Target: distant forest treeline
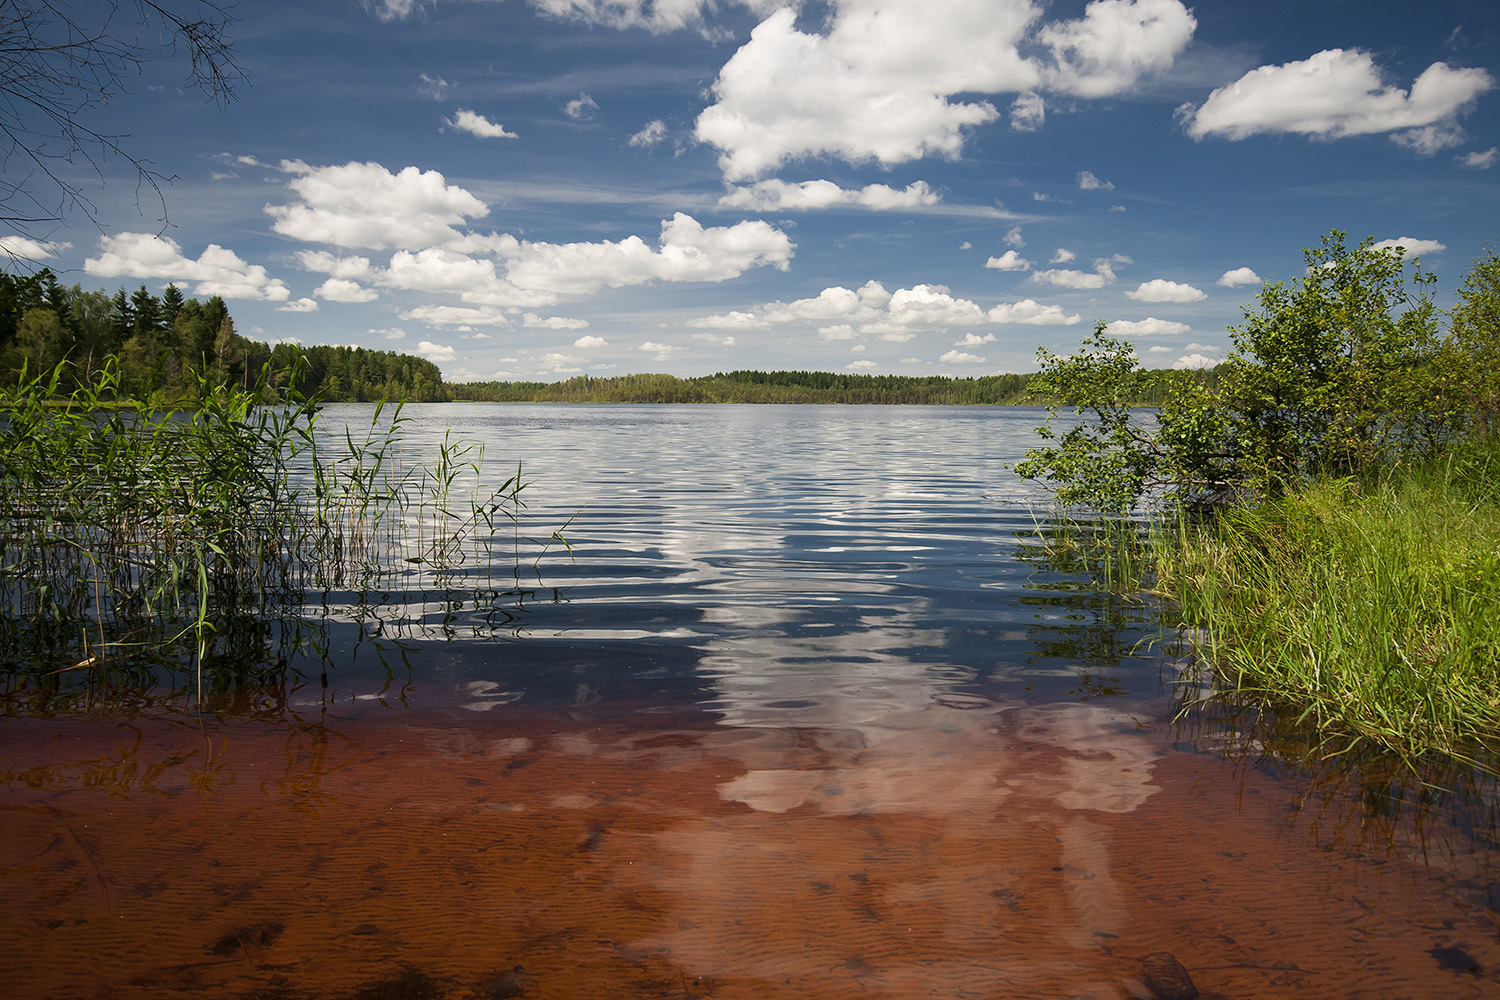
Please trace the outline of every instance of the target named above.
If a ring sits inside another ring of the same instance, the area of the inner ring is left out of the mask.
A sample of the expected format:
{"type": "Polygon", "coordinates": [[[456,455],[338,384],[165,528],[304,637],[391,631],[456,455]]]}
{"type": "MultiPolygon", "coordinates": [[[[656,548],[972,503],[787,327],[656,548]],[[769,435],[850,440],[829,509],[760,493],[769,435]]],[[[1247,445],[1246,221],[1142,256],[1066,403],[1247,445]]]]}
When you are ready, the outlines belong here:
{"type": "MultiPolygon", "coordinates": [[[[128,397],[162,405],[196,399],[203,380],[212,385],[252,386],[268,364],[274,374],[269,388],[283,392],[288,388],[329,401],[449,401],[643,403],[794,403],[952,405],[999,405],[1047,401],[1027,394],[1033,374],[1008,374],[974,377],[844,374],[803,371],[737,371],[685,378],[662,373],[599,377],[584,375],[557,382],[506,382],[444,383],[439,368],[427,359],[399,353],[341,346],[270,345],[239,336],[224,300],[216,295],[202,302],[187,298],[172,284],[158,298],[143,285],[128,296],[123,287],[113,295],[61,284],[45,269],[27,277],[0,273],[0,379],[14,381],[23,368],[34,376],[68,360],[59,390],[63,394],[92,379],[110,356],[118,359],[121,389],[128,397]],[[306,360],[289,386],[298,355],[306,360]]],[[[1158,406],[1181,381],[1214,385],[1215,372],[1183,371],[1152,381],[1132,403],[1158,406]]]]}
{"type": "MultiPolygon", "coordinates": [[[[561,382],[485,382],[450,385],[449,392],[454,400],[513,402],[792,403],[947,405],[1000,405],[1043,401],[1028,396],[1031,374],[1008,374],[967,378],[936,376],[872,375],[796,371],[737,371],[682,379],[668,374],[646,374],[609,377],[578,376],[561,382]]],[[[1214,372],[1182,371],[1151,385],[1147,393],[1132,401],[1140,405],[1157,405],[1168,395],[1168,386],[1177,382],[1212,383],[1214,372]]]]}
{"type": "Polygon", "coordinates": [[[90,381],[110,356],[117,359],[122,391],[132,398],[163,404],[197,397],[201,378],[214,385],[252,386],[267,364],[274,373],[272,389],[292,388],[308,396],[320,393],[327,401],[371,401],[380,400],[443,401],[449,398],[438,367],[426,359],[397,353],[339,346],[270,345],[239,336],[224,300],[216,295],[202,302],[187,298],[172,284],[158,298],[143,286],[128,296],[123,288],[113,295],[61,284],[45,269],[23,277],[0,272],[0,377],[13,381],[23,369],[36,376],[67,360],[59,391],[68,394],[77,384],[90,381]],[[289,374],[299,354],[307,361],[290,387],[289,374]]]}

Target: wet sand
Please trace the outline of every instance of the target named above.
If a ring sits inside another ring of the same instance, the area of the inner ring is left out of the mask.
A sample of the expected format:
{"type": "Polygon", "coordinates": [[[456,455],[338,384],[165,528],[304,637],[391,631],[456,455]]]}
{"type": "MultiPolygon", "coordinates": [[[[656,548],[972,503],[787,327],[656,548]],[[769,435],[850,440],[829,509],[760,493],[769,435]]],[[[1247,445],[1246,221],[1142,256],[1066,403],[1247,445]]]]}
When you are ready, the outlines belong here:
{"type": "Polygon", "coordinates": [[[1362,829],[1357,802],[1309,810],[1305,787],[1215,755],[1175,751],[1158,705],[931,706],[828,729],[730,725],[703,711],[545,715],[512,705],[476,712],[378,708],[299,723],[167,716],[126,721],[25,719],[0,722],[0,971],[8,998],[323,998],[508,997],[899,998],[1148,997],[1141,960],[1158,951],[1176,956],[1205,998],[1476,998],[1500,995],[1500,918],[1484,897],[1495,852],[1433,844],[1412,829],[1362,829]]]}

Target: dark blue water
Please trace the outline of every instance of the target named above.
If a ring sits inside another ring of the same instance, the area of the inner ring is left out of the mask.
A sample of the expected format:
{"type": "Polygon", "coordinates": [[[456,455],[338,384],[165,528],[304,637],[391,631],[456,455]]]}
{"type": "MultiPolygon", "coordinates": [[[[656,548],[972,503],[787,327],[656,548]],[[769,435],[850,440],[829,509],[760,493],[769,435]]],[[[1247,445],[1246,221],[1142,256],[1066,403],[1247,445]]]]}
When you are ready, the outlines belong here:
{"type": "MultiPolygon", "coordinates": [[[[560,528],[568,546],[522,543],[524,600],[445,600],[383,616],[382,637],[422,646],[423,665],[408,696],[439,699],[465,683],[499,686],[505,698],[552,702],[569,698],[694,701],[729,716],[811,726],[864,717],[897,703],[1071,700],[1100,695],[1151,700],[1164,694],[1161,656],[1129,651],[1157,631],[1143,602],[1106,599],[1038,566],[1035,529],[1050,512],[1047,494],[1012,473],[1046,414],[1040,409],[964,407],[596,406],[454,404],[407,407],[401,454],[411,466],[429,461],[446,436],[484,445],[483,478],[497,482],[520,467],[527,483],[522,534],[543,541],[560,528]]],[[[371,408],[333,406],[321,416],[329,429],[367,426],[371,408]]],[[[495,555],[503,577],[507,552],[503,537],[495,555]]]]}

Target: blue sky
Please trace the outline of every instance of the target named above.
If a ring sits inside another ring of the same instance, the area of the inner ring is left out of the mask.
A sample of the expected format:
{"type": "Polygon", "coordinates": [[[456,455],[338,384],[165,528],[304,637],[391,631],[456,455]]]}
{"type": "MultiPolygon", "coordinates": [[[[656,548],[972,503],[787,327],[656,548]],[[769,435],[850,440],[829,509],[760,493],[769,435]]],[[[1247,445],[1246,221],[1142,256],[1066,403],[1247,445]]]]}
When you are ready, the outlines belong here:
{"type": "Polygon", "coordinates": [[[561,378],[652,371],[691,375],[741,368],[964,375],[1034,370],[1037,345],[1069,352],[1099,319],[1135,343],[1151,367],[1218,361],[1261,280],[1296,278],[1305,248],[1335,227],[1357,239],[1400,240],[1438,275],[1444,303],[1500,222],[1500,9],[1490,0],[1417,4],[1364,0],[1181,3],[1176,0],[840,0],[797,4],[735,0],[267,0],[238,6],[232,36],[247,78],[224,109],[184,86],[185,65],[163,53],[91,122],[168,176],[165,212],[119,160],[103,159],[103,181],[80,165],[76,178],[97,210],[0,238],[85,288],[181,287],[191,295],[224,295],[242,333],[259,339],[355,345],[427,355],[453,380],[561,378]]]}

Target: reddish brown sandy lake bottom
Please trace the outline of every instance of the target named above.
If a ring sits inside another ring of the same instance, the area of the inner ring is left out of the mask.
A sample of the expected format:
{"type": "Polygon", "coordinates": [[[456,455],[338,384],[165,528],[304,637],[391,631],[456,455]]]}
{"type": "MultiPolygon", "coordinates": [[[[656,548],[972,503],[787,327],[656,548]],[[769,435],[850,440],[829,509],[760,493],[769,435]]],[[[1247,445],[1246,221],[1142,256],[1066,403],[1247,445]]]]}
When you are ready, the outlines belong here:
{"type": "Polygon", "coordinates": [[[1500,997],[1500,920],[1481,896],[1494,857],[1439,849],[1399,834],[1375,850],[1352,822],[1310,821],[1289,784],[1209,755],[1170,752],[1166,733],[1141,728],[1119,711],[1083,704],[979,713],[934,707],[871,723],[823,730],[731,728],[705,718],[584,719],[509,712],[464,716],[404,711],[302,726],[254,722],[11,720],[0,726],[0,940],[0,981],[11,999],[108,997],[443,998],[498,997],[963,998],[1148,996],[1141,959],[1157,951],[1175,954],[1206,997],[1500,997]]]}

